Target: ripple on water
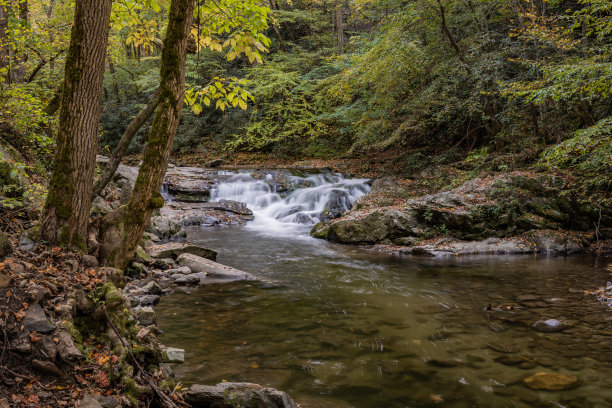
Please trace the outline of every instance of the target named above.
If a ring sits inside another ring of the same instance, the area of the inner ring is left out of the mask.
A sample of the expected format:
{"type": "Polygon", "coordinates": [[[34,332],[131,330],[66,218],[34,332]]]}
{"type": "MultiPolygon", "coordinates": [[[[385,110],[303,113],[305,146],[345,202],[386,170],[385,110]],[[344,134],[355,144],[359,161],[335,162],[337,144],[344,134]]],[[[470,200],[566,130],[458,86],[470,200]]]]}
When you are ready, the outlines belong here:
{"type": "Polygon", "coordinates": [[[224,380],[259,382],[289,392],[303,407],[334,408],[418,407],[443,402],[442,406],[463,407],[567,406],[612,407],[612,360],[609,343],[612,326],[605,307],[582,292],[604,283],[609,275],[589,258],[562,258],[516,257],[407,260],[306,239],[296,241],[256,233],[246,228],[189,231],[189,238],[219,251],[219,261],[280,283],[271,287],[261,284],[208,287],[164,298],[157,310],[165,344],[187,349],[186,363],[176,369],[185,382],[214,383],[224,380]],[[558,392],[535,392],[524,387],[523,379],[537,372],[555,372],[579,377],[581,386],[573,390],[558,392]],[[573,325],[560,333],[540,333],[530,326],[539,319],[556,319],[573,325]],[[488,303],[497,308],[487,312],[488,303]]]}

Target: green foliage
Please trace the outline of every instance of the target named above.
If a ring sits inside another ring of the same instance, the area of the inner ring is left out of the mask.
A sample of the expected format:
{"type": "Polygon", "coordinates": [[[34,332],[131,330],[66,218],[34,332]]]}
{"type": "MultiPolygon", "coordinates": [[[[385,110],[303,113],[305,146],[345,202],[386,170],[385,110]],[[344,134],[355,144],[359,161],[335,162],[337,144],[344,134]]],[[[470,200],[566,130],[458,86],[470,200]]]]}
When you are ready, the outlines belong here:
{"type": "Polygon", "coordinates": [[[583,199],[602,205],[612,205],[612,198],[610,194],[612,187],[612,116],[599,121],[593,126],[574,132],[570,138],[544,152],[540,162],[547,169],[570,169],[577,180],[577,191],[583,199]]]}

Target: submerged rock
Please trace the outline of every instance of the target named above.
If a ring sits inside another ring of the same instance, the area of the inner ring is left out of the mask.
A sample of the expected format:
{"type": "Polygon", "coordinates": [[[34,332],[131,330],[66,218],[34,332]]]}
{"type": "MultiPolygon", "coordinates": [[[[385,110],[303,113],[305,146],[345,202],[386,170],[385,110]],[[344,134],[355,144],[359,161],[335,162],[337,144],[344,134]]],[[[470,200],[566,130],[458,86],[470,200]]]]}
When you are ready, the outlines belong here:
{"type": "Polygon", "coordinates": [[[197,385],[192,385],[189,390],[185,395],[186,401],[195,408],[232,408],[236,406],[236,402],[245,407],[272,408],[297,408],[296,403],[284,392],[271,388],[266,388],[256,384],[246,383],[236,383],[224,382],[215,386],[197,385]]]}
{"type": "Polygon", "coordinates": [[[566,324],[556,319],[548,319],[544,320],[540,320],[535,322],[532,326],[537,331],[550,333],[563,331],[567,327],[566,324]]]}
{"type": "Polygon", "coordinates": [[[524,379],[524,383],[527,387],[535,390],[558,391],[572,389],[578,387],[579,383],[578,378],[574,376],[562,374],[539,372],[524,379]]]}
{"type": "Polygon", "coordinates": [[[192,254],[181,254],[177,259],[178,264],[183,267],[188,267],[193,273],[203,272],[207,274],[207,276],[221,280],[231,281],[250,280],[257,280],[254,276],[246,272],[227,266],[215,262],[192,254]]]}

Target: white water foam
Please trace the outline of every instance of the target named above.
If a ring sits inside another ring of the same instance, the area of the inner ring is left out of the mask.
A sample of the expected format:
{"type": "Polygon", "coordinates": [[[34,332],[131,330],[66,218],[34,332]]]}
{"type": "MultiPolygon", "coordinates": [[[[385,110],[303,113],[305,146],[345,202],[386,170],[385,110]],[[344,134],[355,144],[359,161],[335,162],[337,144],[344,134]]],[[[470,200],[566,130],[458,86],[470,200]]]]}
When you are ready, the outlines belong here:
{"type": "MultiPolygon", "coordinates": [[[[263,232],[286,233],[290,234],[299,230],[303,230],[305,226],[311,227],[321,220],[321,214],[335,201],[335,207],[341,207],[343,211],[350,209],[355,201],[370,190],[367,179],[346,179],[342,175],[333,173],[311,175],[306,178],[294,176],[289,180],[296,189],[285,195],[276,192],[275,186],[256,179],[251,174],[237,174],[219,185],[211,191],[211,201],[228,200],[243,202],[254,212],[255,220],[247,224],[247,228],[258,230],[263,232]]],[[[272,174],[265,174],[265,179],[269,181],[274,179],[272,174]]]]}

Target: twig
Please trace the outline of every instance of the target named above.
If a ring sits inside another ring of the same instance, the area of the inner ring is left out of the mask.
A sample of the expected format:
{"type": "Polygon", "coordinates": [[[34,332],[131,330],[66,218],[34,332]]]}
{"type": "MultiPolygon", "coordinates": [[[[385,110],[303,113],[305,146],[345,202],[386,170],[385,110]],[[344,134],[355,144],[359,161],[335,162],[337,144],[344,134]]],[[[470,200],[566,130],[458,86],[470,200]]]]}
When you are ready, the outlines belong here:
{"type": "Polygon", "coordinates": [[[159,389],[155,383],[151,380],[149,376],[139,363],[130,350],[128,346],[110,318],[107,312],[106,307],[104,307],[103,310],[105,316],[108,323],[111,328],[115,333],[138,369],[139,369],[143,376],[146,381],[161,400],[162,404],[169,408],[179,408],[168,396],[159,389]]]}

